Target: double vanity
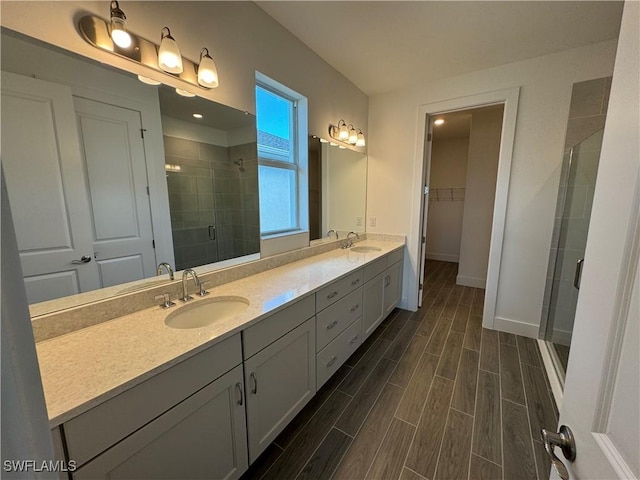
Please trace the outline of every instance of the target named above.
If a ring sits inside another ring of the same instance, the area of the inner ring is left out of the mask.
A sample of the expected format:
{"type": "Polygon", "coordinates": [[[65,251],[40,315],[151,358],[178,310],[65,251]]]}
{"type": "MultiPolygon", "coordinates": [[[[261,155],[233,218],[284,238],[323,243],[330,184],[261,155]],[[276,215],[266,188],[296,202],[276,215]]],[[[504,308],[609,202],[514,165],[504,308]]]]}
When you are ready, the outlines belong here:
{"type": "Polygon", "coordinates": [[[49,417],[60,459],[74,460],[78,469],[70,475],[73,479],[114,478],[238,478],[392,311],[401,298],[403,239],[365,240],[348,249],[337,248],[211,288],[209,294],[184,303],[177,300],[172,308],[151,307],[40,342],[37,347],[49,417]]]}

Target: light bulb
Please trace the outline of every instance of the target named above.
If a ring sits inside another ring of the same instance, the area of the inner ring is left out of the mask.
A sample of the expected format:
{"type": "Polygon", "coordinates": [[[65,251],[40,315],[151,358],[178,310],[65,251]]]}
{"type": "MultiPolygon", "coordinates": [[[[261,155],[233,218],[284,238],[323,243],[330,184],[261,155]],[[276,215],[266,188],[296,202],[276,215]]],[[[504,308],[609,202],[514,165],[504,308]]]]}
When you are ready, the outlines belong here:
{"type": "Polygon", "coordinates": [[[435,120],[434,123],[435,126],[440,126],[444,124],[445,122],[445,120],[441,118],[435,120]]]}
{"type": "Polygon", "coordinates": [[[123,11],[119,7],[118,2],[114,0],[111,3],[111,11],[110,15],[111,23],[111,37],[115,45],[121,48],[127,48],[131,46],[132,40],[130,35],[126,30],[126,17],[123,11]]]}
{"type": "Polygon", "coordinates": [[[195,97],[195,94],[192,93],[186,90],[180,88],[176,88],[176,93],[177,93],[182,96],[187,97],[195,97]]]}
{"type": "Polygon", "coordinates": [[[339,140],[344,141],[348,140],[349,136],[348,128],[346,124],[343,120],[341,120],[338,125],[339,129],[339,134],[338,136],[339,140]]]}
{"type": "Polygon", "coordinates": [[[357,141],[357,133],[355,129],[352,125],[351,128],[349,132],[348,142],[353,145],[355,145],[357,141]]]}
{"type": "Polygon", "coordinates": [[[197,119],[202,119],[203,117],[203,115],[199,113],[193,113],[192,116],[197,119]]]}
{"type": "Polygon", "coordinates": [[[357,140],[355,145],[358,147],[362,147],[366,145],[364,135],[360,130],[357,136],[357,140]]]}
{"type": "Polygon", "coordinates": [[[182,57],[175,39],[171,35],[168,27],[164,27],[161,32],[161,41],[158,53],[158,64],[161,69],[169,73],[178,74],[182,73],[183,71],[182,57]]]}
{"type": "Polygon", "coordinates": [[[153,86],[159,85],[162,83],[159,81],[157,81],[148,77],[140,75],[138,75],[138,79],[142,82],[149,85],[155,85],[153,86]]]}
{"type": "Polygon", "coordinates": [[[198,68],[198,82],[201,86],[209,88],[215,88],[219,85],[217,68],[211,56],[210,56],[207,48],[202,48],[200,56],[200,60],[198,68]]]}

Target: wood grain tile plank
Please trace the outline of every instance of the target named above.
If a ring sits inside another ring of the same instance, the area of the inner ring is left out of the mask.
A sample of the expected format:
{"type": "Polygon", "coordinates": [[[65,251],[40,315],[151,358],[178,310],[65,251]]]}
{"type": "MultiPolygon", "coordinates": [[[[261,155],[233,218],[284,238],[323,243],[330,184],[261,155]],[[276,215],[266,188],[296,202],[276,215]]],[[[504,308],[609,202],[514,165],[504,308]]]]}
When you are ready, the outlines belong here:
{"type": "Polygon", "coordinates": [[[419,335],[415,335],[411,340],[407,348],[391,376],[389,382],[401,387],[405,388],[408,384],[412,376],[425,349],[428,340],[427,337],[419,335]]]}
{"type": "Polygon", "coordinates": [[[271,443],[254,462],[250,466],[248,470],[241,476],[241,480],[260,480],[277,459],[281,456],[284,450],[274,443],[271,443]]]}
{"type": "Polygon", "coordinates": [[[474,420],[475,422],[472,449],[473,453],[490,460],[495,463],[501,465],[502,463],[502,441],[500,399],[500,384],[499,375],[480,370],[478,377],[478,383],[475,416],[474,420]]]}
{"type": "Polygon", "coordinates": [[[423,318],[416,332],[418,335],[422,335],[426,337],[430,337],[441,315],[443,308],[442,306],[433,306],[429,308],[426,314],[423,318]]]}
{"type": "Polygon", "coordinates": [[[405,458],[415,433],[416,427],[408,424],[396,418],[394,418],[375,459],[370,469],[365,478],[374,480],[385,479],[397,479],[402,471],[405,458]]]}
{"type": "Polygon", "coordinates": [[[393,385],[387,384],[348,450],[342,459],[334,475],[332,480],[351,480],[364,478],[374,460],[379,447],[392,420],[396,409],[402,397],[404,390],[393,385]]]}
{"type": "Polygon", "coordinates": [[[537,480],[537,475],[534,455],[527,417],[527,412],[525,407],[503,399],[502,404],[502,414],[504,458],[504,479],[537,480]]]}
{"type": "Polygon", "coordinates": [[[438,355],[442,353],[450,328],[453,318],[446,317],[441,315],[435,328],[430,338],[426,348],[427,353],[438,355]]]}
{"type": "Polygon", "coordinates": [[[428,480],[423,477],[415,472],[405,467],[404,467],[400,476],[400,480],[428,480]]]}
{"type": "Polygon", "coordinates": [[[434,377],[425,407],[406,461],[406,466],[412,470],[427,478],[433,478],[444,432],[447,414],[453,390],[453,382],[440,377],[434,377]]]}
{"type": "Polygon", "coordinates": [[[473,423],[473,417],[450,408],[440,455],[435,476],[435,480],[466,480],[468,475],[469,469],[471,442],[473,423]]]}
{"type": "Polygon", "coordinates": [[[499,466],[485,459],[472,454],[470,467],[469,480],[502,480],[502,468],[499,466]]]}
{"type": "Polygon", "coordinates": [[[343,413],[335,424],[337,428],[354,437],[369,413],[385,385],[388,379],[395,368],[396,362],[383,358],[374,368],[343,413]]]}
{"type": "Polygon", "coordinates": [[[465,336],[464,347],[470,349],[475,350],[479,352],[481,349],[482,325],[482,316],[470,315],[467,325],[465,336]]]}
{"type": "Polygon", "coordinates": [[[396,337],[399,333],[408,320],[413,316],[413,312],[406,310],[399,310],[399,312],[389,324],[385,330],[382,334],[382,338],[386,339],[392,342],[396,337]]]}
{"type": "Polygon", "coordinates": [[[451,331],[450,332],[446,342],[436,374],[443,377],[451,380],[455,380],[456,376],[464,339],[464,334],[459,332],[451,331]]]}
{"type": "Polygon", "coordinates": [[[533,442],[534,448],[534,452],[537,468],[538,480],[548,480],[550,477],[550,473],[552,468],[551,464],[551,460],[549,456],[546,451],[542,442],[535,441],[533,442]]]}
{"type": "Polygon", "coordinates": [[[504,343],[500,343],[500,373],[502,394],[502,398],[525,406],[525,399],[524,390],[518,354],[517,347],[504,343]]]}
{"type": "Polygon", "coordinates": [[[416,426],[418,422],[425,403],[429,394],[429,390],[440,358],[430,354],[424,353],[406,389],[401,402],[396,412],[396,417],[416,426]]]}
{"type": "Polygon", "coordinates": [[[352,441],[352,438],[336,429],[332,428],[297,477],[297,480],[329,480],[342,457],[352,441]]]}
{"type": "Polygon", "coordinates": [[[470,307],[463,305],[459,305],[456,311],[454,319],[452,323],[451,329],[458,332],[465,333],[470,313],[470,307]]]}
{"type": "Polygon", "coordinates": [[[301,471],[313,453],[333,426],[334,422],[342,413],[352,399],[338,390],[334,390],[329,399],[325,402],[297,436],[296,441],[292,443],[272,465],[263,476],[263,480],[277,480],[285,478],[295,478],[301,471]]]}
{"type": "Polygon", "coordinates": [[[385,357],[398,362],[407,348],[410,341],[414,335],[420,324],[410,319],[404,325],[399,332],[386,352],[385,357]]]}
{"type": "Polygon", "coordinates": [[[452,407],[458,410],[473,416],[475,407],[477,378],[478,376],[479,352],[473,350],[463,349],[461,355],[459,371],[456,377],[452,403],[452,407]]]}
{"type": "Polygon", "coordinates": [[[532,438],[536,440],[540,439],[540,432],[543,427],[548,430],[555,431],[557,426],[557,418],[553,407],[551,398],[547,389],[545,379],[542,370],[531,365],[523,364],[522,369],[524,383],[527,401],[527,405],[530,421],[532,438]]]}
{"type": "Polygon", "coordinates": [[[391,343],[390,341],[380,337],[370,348],[346,376],[337,389],[353,397],[371,372],[380,361],[391,343]]]}
{"type": "Polygon", "coordinates": [[[538,346],[537,341],[531,338],[520,336],[516,336],[517,344],[519,351],[521,363],[536,366],[534,367],[543,368],[542,361],[538,346]]]}
{"type": "Polygon", "coordinates": [[[474,296],[472,301],[471,312],[472,315],[483,316],[485,289],[474,289],[474,296]]]}
{"type": "Polygon", "coordinates": [[[497,331],[483,328],[482,333],[481,342],[480,369],[499,374],[499,337],[497,331]]]}
{"type": "Polygon", "coordinates": [[[474,289],[471,287],[465,286],[460,300],[460,305],[471,306],[472,304],[473,297],[474,293],[474,289]]]}
{"type": "Polygon", "coordinates": [[[516,346],[517,344],[516,340],[516,336],[513,334],[505,332],[500,332],[499,337],[500,335],[500,341],[501,343],[505,343],[509,345],[516,346]]]}

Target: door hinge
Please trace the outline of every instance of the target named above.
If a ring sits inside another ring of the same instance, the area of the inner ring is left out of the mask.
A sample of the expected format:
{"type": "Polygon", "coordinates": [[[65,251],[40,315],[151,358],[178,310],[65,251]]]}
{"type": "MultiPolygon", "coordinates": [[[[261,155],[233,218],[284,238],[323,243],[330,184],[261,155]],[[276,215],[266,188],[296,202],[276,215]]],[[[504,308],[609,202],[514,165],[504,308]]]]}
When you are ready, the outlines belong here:
{"type": "Polygon", "coordinates": [[[147,131],[147,129],[143,128],[142,128],[140,129],[141,137],[141,138],[145,139],[145,133],[143,133],[147,131]]]}
{"type": "Polygon", "coordinates": [[[156,248],[155,241],[156,240],[152,240],[152,247],[155,249],[156,248]]]}
{"type": "Polygon", "coordinates": [[[422,243],[425,243],[426,241],[426,237],[424,236],[422,236],[422,243]]]}
{"type": "Polygon", "coordinates": [[[422,290],[423,289],[423,285],[421,282],[419,285],[419,290],[422,290]]]}
{"type": "Polygon", "coordinates": [[[150,195],[150,189],[148,185],[146,187],[146,191],[147,195],[150,195]]]}
{"type": "Polygon", "coordinates": [[[427,136],[427,140],[428,142],[432,141],[432,133],[428,133],[427,136]]]}
{"type": "Polygon", "coordinates": [[[424,186],[424,195],[428,195],[429,191],[429,187],[428,186],[424,186]]]}

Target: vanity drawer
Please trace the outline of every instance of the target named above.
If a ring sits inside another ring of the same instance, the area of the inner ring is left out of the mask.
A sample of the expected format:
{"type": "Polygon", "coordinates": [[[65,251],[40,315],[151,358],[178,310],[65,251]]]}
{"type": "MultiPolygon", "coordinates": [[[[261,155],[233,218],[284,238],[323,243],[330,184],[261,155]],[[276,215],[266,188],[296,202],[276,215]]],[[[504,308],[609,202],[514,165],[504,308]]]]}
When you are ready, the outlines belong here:
{"type": "Polygon", "coordinates": [[[335,338],[356,319],[362,316],[363,309],[362,304],[363,299],[362,294],[362,287],[349,294],[329,307],[318,313],[316,317],[316,333],[317,351],[321,350],[331,341],[335,338]]]}
{"type": "Polygon", "coordinates": [[[243,347],[244,347],[243,354],[245,360],[252,356],[312,317],[315,313],[315,297],[311,295],[245,329],[242,333],[243,347]]]}
{"type": "Polygon", "coordinates": [[[360,269],[355,272],[323,288],[316,293],[316,312],[319,312],[335,302],[363,284],[363,269],[360,269]]]}
{"type": "Polygon", "coordinates": [[[64,424],[64,431],[70,459],[81,465],[176,405],[186,398],[218,378],[242,362],[240,336],[237,334],[182,362],[78,416],[64,424]]]}
{"type": "Polygon", "coordinates": [[[365,283],[374,278],[378,275],[382,273],[387,267],[387,256],[384,256],[368,264],[364,268],[364,283],[365,283]]]}
{"type": "Polygon", "coordinates": [[[402,260],[403,258],[403,248],[399,248],[391,252],[386,256],[387,260],[387,266],[389,267],[396,263],[397,262],[402,260]]]}
{"type": "Polygon", "coordinates": [[[357,349],[361,345],[362,319],[361,317],[355,321],[336,338],[317,354],[316,369],[316,388],[319,389],[344,363],[357,349]]]}

